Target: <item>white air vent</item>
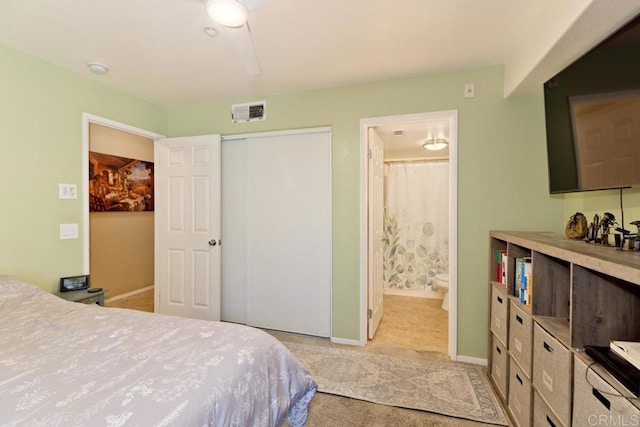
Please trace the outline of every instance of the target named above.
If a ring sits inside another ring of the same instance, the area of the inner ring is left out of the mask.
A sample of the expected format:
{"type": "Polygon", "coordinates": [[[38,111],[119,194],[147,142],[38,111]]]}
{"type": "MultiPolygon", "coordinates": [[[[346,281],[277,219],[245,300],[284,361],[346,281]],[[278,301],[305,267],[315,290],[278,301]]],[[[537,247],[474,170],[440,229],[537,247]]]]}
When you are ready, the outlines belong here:
{"type": "Polygon", "coordinates": [[[244,122],[266,120],[266,101],[258,101],[249,103],[232,105],[232,119],[233,123],[237,123],[244,122]]]}

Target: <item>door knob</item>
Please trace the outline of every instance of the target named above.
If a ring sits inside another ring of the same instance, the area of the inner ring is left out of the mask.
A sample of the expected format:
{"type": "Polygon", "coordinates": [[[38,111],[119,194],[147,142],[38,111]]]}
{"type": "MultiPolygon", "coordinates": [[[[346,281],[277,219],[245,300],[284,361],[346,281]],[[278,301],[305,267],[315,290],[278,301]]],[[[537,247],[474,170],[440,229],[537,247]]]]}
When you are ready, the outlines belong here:
{"type": "Polygon", "coordinates": [[[209,246],[216,246],[217,243],[215,239],[213,239],[208,242],[209,246]]]}

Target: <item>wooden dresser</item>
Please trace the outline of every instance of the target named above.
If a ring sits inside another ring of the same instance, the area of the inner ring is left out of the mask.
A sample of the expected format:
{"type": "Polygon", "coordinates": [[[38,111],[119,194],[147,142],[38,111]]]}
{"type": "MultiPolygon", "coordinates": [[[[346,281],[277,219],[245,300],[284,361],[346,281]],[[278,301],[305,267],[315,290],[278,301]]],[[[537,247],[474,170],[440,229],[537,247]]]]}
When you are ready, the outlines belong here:
{"type": "Polygon", "coordinates": [[[514,422],[520,427],[541,426],[640,425],[640,401],[631,392],[584,352],[585,345],[609,346],[611,340],[640,341],[640,253],[571,240],[560,234],[531,232],[508,232],[494,231],[490,233],[489,322],[489,375],[514,422]],[[516,260],[530,260],[528,304],[523,304],[517,294],[516,260]],[[505,281],[498,278],[500,252],[507,252],[505,281]]]}

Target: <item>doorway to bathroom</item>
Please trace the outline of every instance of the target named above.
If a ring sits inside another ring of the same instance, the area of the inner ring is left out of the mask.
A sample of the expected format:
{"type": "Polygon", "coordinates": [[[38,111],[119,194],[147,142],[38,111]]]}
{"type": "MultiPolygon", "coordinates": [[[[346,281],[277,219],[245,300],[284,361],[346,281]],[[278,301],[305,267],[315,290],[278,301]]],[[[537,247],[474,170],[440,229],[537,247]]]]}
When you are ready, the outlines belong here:
{"type": "Polygon", "coordinates": [[[456,357],[456,241],[457,111],[438,112],[365,119],[361,120],[361,136],[363,148],[363,195],[363,252],[366,259],[363,263],[363,279],[365,283],[366,317],[363,321],[370,343],[390,344],[422,351],[433,351],[448,354],[454,361],[456,357]]]}

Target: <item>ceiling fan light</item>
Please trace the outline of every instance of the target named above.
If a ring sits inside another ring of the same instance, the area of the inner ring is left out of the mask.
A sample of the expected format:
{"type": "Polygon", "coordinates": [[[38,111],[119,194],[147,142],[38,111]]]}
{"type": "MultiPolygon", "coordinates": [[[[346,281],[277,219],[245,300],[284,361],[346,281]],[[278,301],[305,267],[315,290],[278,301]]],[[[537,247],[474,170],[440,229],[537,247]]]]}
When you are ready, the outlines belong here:
{"type": "Polygon", "coordinates": [[[423,149],[424,148],[431,151],[436,151],[441,150],[447,147],[449,142],[445,139],[441,138],[437,138],[435,139],[427,139],[423,145],[423,149]]]}
{"type": "Polygon", "coordinates": [[[207,13],[214,21],[223,26],[233,28],[240,27],[246,23],[248,18],[248,9],[239,0],[207,0],[205,6],[207,13]]]}

